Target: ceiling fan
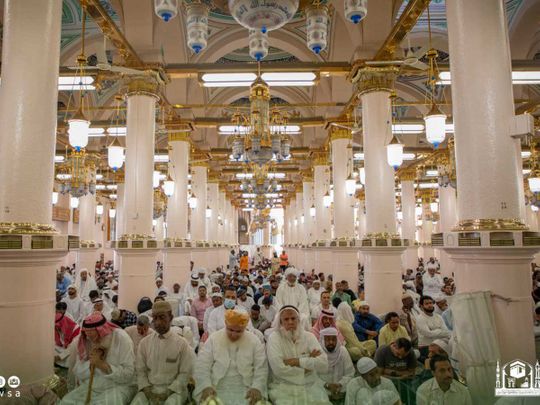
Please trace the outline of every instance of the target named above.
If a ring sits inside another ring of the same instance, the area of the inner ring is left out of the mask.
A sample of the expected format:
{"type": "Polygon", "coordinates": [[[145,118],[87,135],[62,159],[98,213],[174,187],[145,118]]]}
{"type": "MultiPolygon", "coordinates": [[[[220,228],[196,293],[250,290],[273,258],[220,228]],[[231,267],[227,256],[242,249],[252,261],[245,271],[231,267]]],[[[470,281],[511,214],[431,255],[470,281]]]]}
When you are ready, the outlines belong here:
{"type": "Polygon", "coordinates": [[[354,119],[352,125],[346,125],[342,123],[336,122],[331,122],[330,125],[333,126],[344,129],[350,130],[353,135],[357,134],[362,132],[362,128],[357,118],[356,108],[354,108],[353,111],[353,115],[354,119]]]}

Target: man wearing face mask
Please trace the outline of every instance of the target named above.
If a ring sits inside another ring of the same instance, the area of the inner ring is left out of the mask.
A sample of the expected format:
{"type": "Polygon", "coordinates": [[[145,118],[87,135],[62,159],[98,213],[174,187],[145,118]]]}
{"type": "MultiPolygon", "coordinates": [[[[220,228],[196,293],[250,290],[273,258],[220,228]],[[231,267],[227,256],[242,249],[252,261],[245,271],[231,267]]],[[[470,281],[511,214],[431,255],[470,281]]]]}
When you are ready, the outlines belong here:
{"type": "Polygon", "coordinates": [[[213,396],[219,398],[224,405],[253,405],[266,396],[268,369],[264,346],[256,336],[246,330],[250,317],[245,313],[233,310],[226,310],[224,314],[225,328],[216,332],[207,340],[199,354],[194,372],[195,386],[194,396],[201,401],[213,396]]]}
{"type": "Polygon", "coordinates": [[[209,316],[208,323],[208,334],[210,335],[215,332],[224,328],[225,324],[224,318],[226,310],[233,310],[247,314],[249,318],[249,315],[244,307],[237,305],[237,299],[236,290],[233,288],[226,288],[224,294],[224,301],[223,305],[213,309],[209,316]]]}
{"type": "Polygon", "coordinates": [[[285,272],[286,282],[282,283],[277,289],[275,302],[277,311],[282,307],[288,305],[294,306],[299,310],[300,314],[305,316],[306,318],[310,316],[307,295],[304,287],[296,282],[297,278],[297,272],[295,268],[289,267],[285,272]]]}

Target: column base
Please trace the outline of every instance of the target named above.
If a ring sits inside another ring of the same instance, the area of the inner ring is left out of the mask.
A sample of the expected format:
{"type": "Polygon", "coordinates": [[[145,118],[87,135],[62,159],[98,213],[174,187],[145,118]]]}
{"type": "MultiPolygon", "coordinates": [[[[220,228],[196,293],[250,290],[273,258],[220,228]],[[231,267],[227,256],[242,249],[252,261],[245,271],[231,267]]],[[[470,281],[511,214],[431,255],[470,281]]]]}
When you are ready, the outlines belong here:
{"type": "Polygon", "coordinates": [[[163,242],[150,239],[142,240],[126,240],[112,241],[111,246],[120,255],[122,268],[119,274],[119,298],[118,307],[122,309],[127,309],[136,313],[137,304],[142,297],[149,297],[152,299],[155,297],[156,289],[155,281],[156,277],[156,259],[158,251],[163,247],[163,242]]]}
{"type": "Polygon", "coordinates": [[[332,270],[334,284],[343,280],[347,281],[350,289],[358,295],[359,278],[358,263],[358,247],[333,247],[331,248],[325,248],[330,250],[331,254],[332,270]]]}
{"type": "Polygon", "coordinates": [[[364,278],[365,298],[370,304],[372,312],[377,315],[383,315],[391,311],[395,311],[401,307],[402,286],[401,258],[403,253],[409,245],[410,241],[406,239],[378,239],[373,238],[362,240],[362,246],[360,249],[364,257],[364,278]]]}
{"type": "Polygon", "coordinates": [[[68,251],[68,238],[64,235],[1,234],[0,239],[0,323],[9,326],[0,333],[0,347],[10,349],[0,351],[0,374],[6,378],[17,375],[25,385],[42,382],[53,374],[54,352],[54,335],[46,332],[51,330],[54,320],[55,291],[53,287],[55,280],[55,275],[61,261],[68,251]],[[46,331],[43,333],[35,333],[35,331],[46,331]]]}
{"type": "Polygon", "coordinates": [[[165,247],[162,252],[163,252],[164,263],[163,278],[164,285],[172,292],[172,287],[175,283],[179,283],[182,288],[188,283],[190,282],[190,274],[191,248],[183,247],[165,247]]]}
{"type": "Polygon", "coordinates": [[[479,231],[475,232],[452,232],[433,235],[433,243],[445,251],[456,264],[455,277],[457,292],[491,291],[493,308],[502,362],[519,359],[531,362],[536,359],[533,329],[533,303],[530,293],[531,273],[530,264],[534,254],[540,250],[540,234],[535,232],[509,231],[479,231]]]}

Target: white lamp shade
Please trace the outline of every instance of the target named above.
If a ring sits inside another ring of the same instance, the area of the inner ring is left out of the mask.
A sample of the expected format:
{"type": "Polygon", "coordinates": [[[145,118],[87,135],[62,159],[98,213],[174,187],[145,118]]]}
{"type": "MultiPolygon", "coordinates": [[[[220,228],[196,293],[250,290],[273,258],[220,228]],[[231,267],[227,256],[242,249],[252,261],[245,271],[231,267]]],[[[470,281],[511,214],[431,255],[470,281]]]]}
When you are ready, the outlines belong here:
{"type": "Polygon", "coordinates": [[[109,217],[111,218],[115,218],[116,214],[116,209],[112,208],[110,209],[109,210],[109,217]]]}
{"type": "Polygon", "coordinates": [[[297,226],[298,225],[298,221],[296,217],[294,220],[294,226],[297,226]]]}
{"type": "Polygon", "coordinates": [[[171,197],[174,193],[174,181],[173,181],[169,179],[167,180],[165,180],[163,184],[163,190],[165,194],[167,197],[171,197]]]}
{"type": "Polygon", "coordinates": [[[206,207],[206,218],[208,218],[208,219],[212,217],[212,209],[208,207],[207,209],[206,207]]]}
{"type": "Polygon", "coordinates": [[[365,173],[365,168],[363,167],[361,167],[359,171],[360,182],[364,185],[365,185],[366,176],[365,173]]]}
{"type": "Polygon", "coordinates": [[[96,207],[96,214],[98,215],[102,215],[104,211],[104,206],[102,204],[98,204],[96,207]]]}
{"type": "Polygon", "coordinates": [[[387,146],[387,163],[395,169],[402,165],[403,161],[403,151],[404,145],[397,143],[392,143],[387,146]]]}
{"type": "Polygon", "coordinates": [[[323,198],[323,204],[326,208],[330,207],[330,206],[332,202],[332,197],[329,195],[324,195],[323,198]]]}
{"type": "Polygon", "coordinates": [[[70,202],[70,207],[74,209],[78,208],[79,206],[79,198],[73,197],[71,197],[70,202]]]}
{"type": "Polygon", "coordinates": [[[430,208],[433,213],[434,213],[438,211],[438,204],[437,202],[434,202],[430,203],[430,208]]]}
{"type": "Polygon", "coordinates": [[[305,216],[303,215],[301,215],[300,220],[301,223],[304,224],[305,218],[305,216]]]}
{"type": "Polygon", "coordinates": [[[162,174],[158,171],[153,171],[153,188],[155,188],[159,187],[160,181],[160,174],[162,174]]]}
{"type": "Polygon", "coordinates": [[[152,222],[153,227],[156,227],[157,223],[157,220],[155,219],[153,219],[152,222]]]}
{"type": "Polygon", "coordinates": [[[112,146],[112,145],[108,147],[108,163],[109,167],[116,171],[117,170],[123,166],[124,158],[124,148],[121,146],[112,146]]]}
{"type": "Polygon", "coordinates": [[[436,147],[445,140],[445,131],[446,115],[442,114],[432,114],[434,115],[429,115],[424,118],[425,123],[426,137],[428,141],[436,147]]]}
{"type": "Polygon", "coordinates": [[[423,211],[421,206],[416,206],[415,209],[415,216],[419,216],[422,215],[422,211],[423,211]]]}
{"type": "Polygon", "coordinates": [[[189,198],[189,204],[190,208],[194,209],[197,208],[197,198],[192,196],[192,197],[189,198]]]}
{"type": "Polygon", "coordinates": [[[402,211],[398,211],[397,214],[397,219],[401,221],[402,219],[403,221],[403,213],[402,211]]]}
{"type": "Polygon", "coordinates": [[[315,217],[316,213],[316,209],[313,205],[311,208],[310,206],[310,215],[311,217],[315,217]]]}
{"type": "Polygon", "coordinates": [[[539,210],[539,208],[537,206],[533,205],[531,205],[531,210],[534,212],[538,212],[539,210]]]}
{"type": "Polygon", "coordinates": [[[79,119],[72,119],[68,121],[68,128],[69,142],[72,147],[81,149],[86,147],[88,143],[88,137],[90,121],[79,119]]]}
{"type": "Polygon", "coordinates": [[[350,178],[345,181],[345,189],[346,193],[350,196],[354,195],[354,194],[356,190],[356,182],[354,179],[350,178]]]}
{"type": "Polygon", "coordinates": [[[540,192],[540,177],[529,177],[528,180],[529,187],[530,189],[533,193],[537,193],[540,192]]]}
{"type": "Polygon", "coordinates": [[[58,199],[59,195],[58,192],[52,192],[52,204],[55,205],[58,203],[58,199]]]}

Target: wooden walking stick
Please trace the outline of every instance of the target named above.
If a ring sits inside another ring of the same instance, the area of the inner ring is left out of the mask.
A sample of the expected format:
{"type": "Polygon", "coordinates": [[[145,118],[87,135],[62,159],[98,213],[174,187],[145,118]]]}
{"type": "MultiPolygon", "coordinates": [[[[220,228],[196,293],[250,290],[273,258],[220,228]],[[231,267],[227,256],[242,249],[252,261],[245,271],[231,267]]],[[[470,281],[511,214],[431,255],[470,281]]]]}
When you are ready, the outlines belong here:
{"type": "Polygon", "coordinates": [[[91,364],[90,369],[90,375],[87,393],[85,403],[85,405],[89,405],[91,403],[92,389],[93,382],[95,370],[95,366],[91,364]]]}

